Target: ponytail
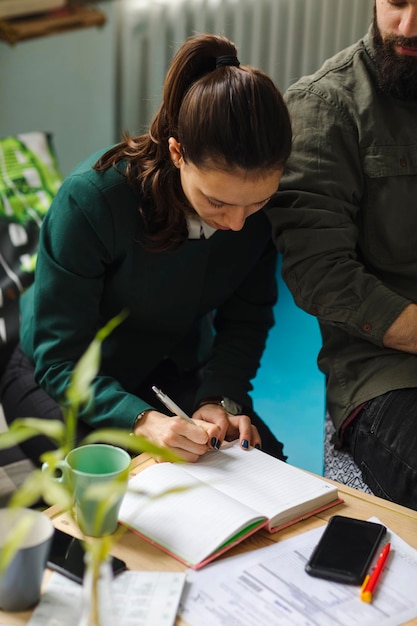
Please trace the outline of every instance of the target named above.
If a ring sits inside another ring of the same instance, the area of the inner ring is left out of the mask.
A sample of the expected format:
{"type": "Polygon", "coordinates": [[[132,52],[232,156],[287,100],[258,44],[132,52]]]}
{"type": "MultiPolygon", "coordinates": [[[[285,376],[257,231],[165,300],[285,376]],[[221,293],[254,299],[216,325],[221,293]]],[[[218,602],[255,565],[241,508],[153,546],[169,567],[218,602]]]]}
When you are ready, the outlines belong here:
{"type": "Polygon", "coordinates": [[[182,192],[178,170],[173,165],[169,155],[168,140],[173,136],[180,143],[184,160],[198,167],[215,165],[221,169],[242,170],[261,174],[283,167],[290,153],[292,136],[288,111],[281,95],[271,79],[262,71],[249,67],[240,66],[235,45],[225,37],[213,35],[197,35],[188,38],[176,53],[166,75],[162,103],[151,124],[149,133],[135,138],[125,134],[123,142],[103,155],[94,167],[100,171],[116,165],[122,160],[127,160],[125,174],[130,185],[138,190],[143,200],[139,209],[144,221],[147,246],[159,251],[178,246],[187,236],[186,214],[195,213],[182,192]]]}

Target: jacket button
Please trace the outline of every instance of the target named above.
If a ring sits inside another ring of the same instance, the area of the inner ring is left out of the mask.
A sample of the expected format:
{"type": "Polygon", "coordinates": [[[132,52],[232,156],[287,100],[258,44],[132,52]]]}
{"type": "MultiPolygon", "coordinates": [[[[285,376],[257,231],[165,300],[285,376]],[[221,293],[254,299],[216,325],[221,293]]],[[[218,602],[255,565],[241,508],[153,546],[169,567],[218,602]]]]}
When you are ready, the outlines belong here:
{"type": "Polygon", "coordinates": [[[405,158],[401,158],[400,161],[400,165],[403,169],[404,168],[407,166],[407,162],[405,158]]]}
{"type": "Polygon", "coordinates": [[[363,325],[363,331],[367,333],[368,333],[372,330],[372,326],[368,323],[363,325]]]}
{"type": "Polygon", "coordinates": [[[311,314],[315,316],[317,316],[319,312],[317,307],[312,307],[310,311],[311,314]]]}

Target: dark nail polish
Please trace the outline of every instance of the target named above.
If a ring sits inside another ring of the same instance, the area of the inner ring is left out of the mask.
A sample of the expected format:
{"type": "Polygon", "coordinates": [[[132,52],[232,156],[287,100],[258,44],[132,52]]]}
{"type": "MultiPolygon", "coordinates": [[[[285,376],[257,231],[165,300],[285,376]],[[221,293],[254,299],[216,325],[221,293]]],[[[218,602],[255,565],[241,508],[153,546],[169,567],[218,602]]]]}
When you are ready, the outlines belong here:
{"type": "Polygon", "coordinates": [[[221,445],[221,441],[219,440],[217,440],[216,447],[218,449],[220,449],[221,445]]]}
{"type": "Polygon", "coordinates": [[[241,447],[245,449],[248,449],[249,445],[247,440],[243,440],[241,444],[241,447]]]}
{"type": "Polygon", "coordinates": [[[210,441],[212,448],[216,448],[218,443],[217,439],[216,437],[212,437],[210,441]]]}

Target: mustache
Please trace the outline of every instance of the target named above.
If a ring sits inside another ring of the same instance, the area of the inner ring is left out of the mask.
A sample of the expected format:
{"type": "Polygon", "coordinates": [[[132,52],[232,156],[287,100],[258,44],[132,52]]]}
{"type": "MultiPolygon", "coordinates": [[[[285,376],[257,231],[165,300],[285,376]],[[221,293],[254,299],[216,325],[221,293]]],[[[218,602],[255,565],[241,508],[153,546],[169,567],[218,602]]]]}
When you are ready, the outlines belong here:
{"type": "Polygon", "coordinates": [[[405,48],[413,49],[417,49],[417,37],[408,38],[404,37],[396,36],[392,35],[388,35],[385,39],[384,43],[388,44],[392,46],[397,46],[405,48]]]}

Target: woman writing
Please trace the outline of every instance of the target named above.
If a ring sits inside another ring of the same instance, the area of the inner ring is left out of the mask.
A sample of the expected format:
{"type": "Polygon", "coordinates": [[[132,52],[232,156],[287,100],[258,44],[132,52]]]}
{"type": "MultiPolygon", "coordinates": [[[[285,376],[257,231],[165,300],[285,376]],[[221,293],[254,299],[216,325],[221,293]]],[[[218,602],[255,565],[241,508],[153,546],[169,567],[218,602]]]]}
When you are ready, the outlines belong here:
{"type": "MultiPolygon", "coordinates": [[[[271,241],[269,223],[262,209],[277,189],[291,146],[291,127],[285,103],[271,80],[261,71],[239,65],[235,47],[227,38],[211,35],[197,35],[186,40],[173,59],[166,78],[162,103],[147,134],[132,138],[126,134],[123,142],[80,163],[64,182],[43,221],[34,283],[21,298],[21,340],[2,379],[2,403],[9,424],[15,417],[34,416],[55,419],[60,415],[59,403],[75,364],[103,324],[122,310],[130,312],[127,318],[103,343],[101,370],[94,383],[94,411],[85,411],[81,417],[87,428],[106,427],[127,428],[163,446],[168,446],[187,461],[195,461],[210,448],[218,448],[224,440],[239,438],[242,449],[255,445],[282,459],[282,446],[254,411],[249,393],[273,320],[273,308],[276,298],[276,253],[271,241]],[[177,416],[167,419],[167,411],[150,390],[154,384],[168,394],[191,416],[195,424],[177,416]]],[[[25,451],[35,462],[50,443],[39,438],[25,443],[25,451]]]]}

